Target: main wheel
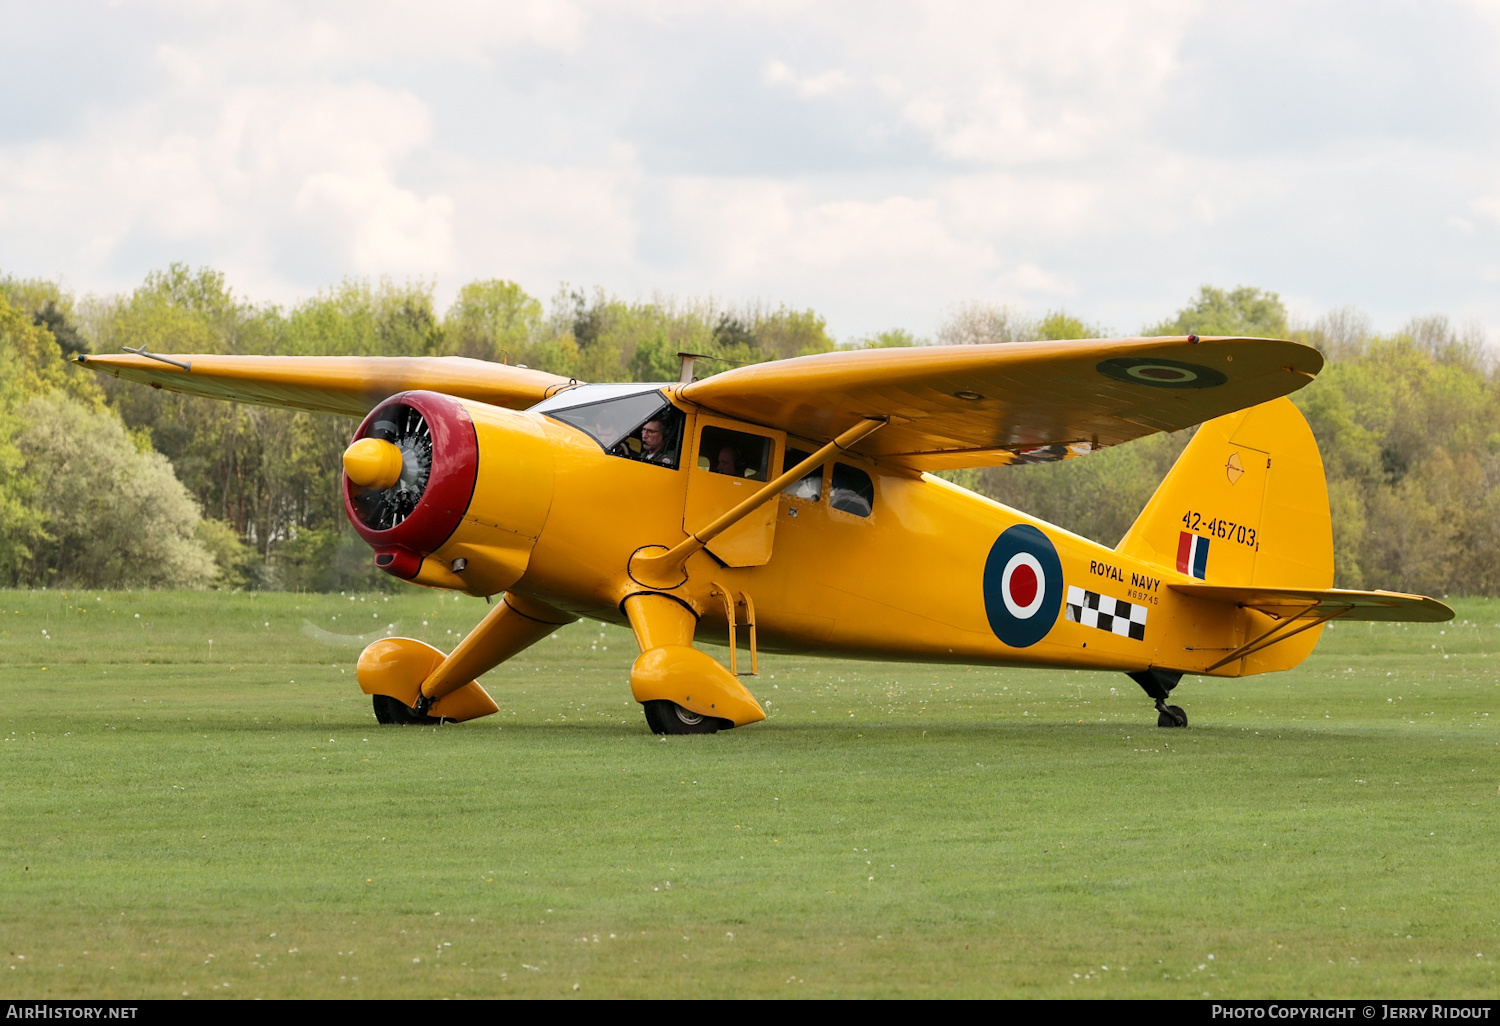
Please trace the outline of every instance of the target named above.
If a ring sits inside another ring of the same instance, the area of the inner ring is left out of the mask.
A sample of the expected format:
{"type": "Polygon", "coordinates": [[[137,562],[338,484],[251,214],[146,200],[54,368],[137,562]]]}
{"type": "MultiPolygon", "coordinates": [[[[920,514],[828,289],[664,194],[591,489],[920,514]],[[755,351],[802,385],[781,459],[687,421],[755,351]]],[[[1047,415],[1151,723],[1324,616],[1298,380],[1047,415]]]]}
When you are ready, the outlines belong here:
{"type": "Polygon", "coordinates": [[[381,725],[438,725],[443,722],[442,718],[420,714],[395,698],[388,696],[378,694],[371,696],[375,717],[381,725]]]}
{"type": "Polygon", "coordinates": [[[698,714],[668,700],[651,700],[643,703],[646,721],[653,733],[674,735],[697,734],[709,734],[734,726],[730,721],[715,717],[698,714]]]}
{"type": "Polygon", "coordinates": [[[1164,710],[1159,712],[1158,727],[1185,727],[1189,724],[1186,714],[1180,706],[1168,705],[1164,710]]]}

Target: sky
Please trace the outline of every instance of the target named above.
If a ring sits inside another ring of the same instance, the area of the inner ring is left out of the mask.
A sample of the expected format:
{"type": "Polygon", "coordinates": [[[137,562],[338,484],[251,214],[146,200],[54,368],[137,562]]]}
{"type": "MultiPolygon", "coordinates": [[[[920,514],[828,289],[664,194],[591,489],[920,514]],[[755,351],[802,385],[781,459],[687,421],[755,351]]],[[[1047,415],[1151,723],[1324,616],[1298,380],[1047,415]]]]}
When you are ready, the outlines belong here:
{"type": "Polygon", "coordinates": [[[927,336],[961,303],[1005,303],[1031,315],[1063,309],[1113,334],[1130,334],[1182,307],[1202,283],[1276,290],[1300,320],[1353,305],[1390,331],[1411,317],[1443,313],[1500,341],[1500,2],[942,2],[476,2],[0,2],[8,42],[0,76],[0,274],[55,279],[77,294],[127,291],[170,262],[218,268],[246,300],[292,304],[350,277],[429,280],[444,306],[466,281],[505,277],[546,300],[564,283],[635,299],[675,296],[818,310],[840,340],[898,327],[927,336]]]}

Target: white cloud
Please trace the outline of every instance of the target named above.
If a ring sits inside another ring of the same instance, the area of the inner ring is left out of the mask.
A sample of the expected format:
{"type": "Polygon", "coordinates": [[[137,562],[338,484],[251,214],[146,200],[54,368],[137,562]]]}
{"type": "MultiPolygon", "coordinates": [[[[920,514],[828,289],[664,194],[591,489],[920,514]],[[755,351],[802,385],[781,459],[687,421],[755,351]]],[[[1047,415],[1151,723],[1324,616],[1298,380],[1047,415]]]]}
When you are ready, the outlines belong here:
{"type": "Polygon", "coordinates": [[[1048,271],[1030,262],[1025,262],[1003,277],[1016,292],[1028,297],[1052,296],[1058,298],[1075,295],[1078,290],[1076,284],[1065,277],[1048,271]]]}
{"type": "Polygon", "coordinates": [[[789,86],[803,99],[813,99],[839,90],[850,84],[850,78],[843,70],[834,69],[811,75],[798,76],[787,64],[774,59],[767,64],[764,76],[766,83],[777,86],[789,86]]]}
{"type": "Polygon", "coordinates": [[[275,149],[278,159],[296,167],[336,167],[349,171],[385,164],[405,156],[429,139],[431,129],[429,113],[425,105],[408,91],[395,92],[364,81],[350,87],[320,89],[308,97],[264,92],[254,97],[254,102],[275,126],[275,149]]]}
{"type": "Polygon", "coordinates": [[[342,87],[320,83],[301,88],[255,85],[215,88],[195,76],[186,78],[197,94],[163,107],[145,105],[93,123],[76,139],[12,148],[0,157],[0,231],[42,242],[71,274],[110,276],[109,267],[130,260],[131,245],[155,252],[207,252],[214,263],[259,263],[262,281],[279,277],[271,262],[277,247],[310,248],[331,256],[332,282],[346,274],[435,274],[453,269],[451,200],[439,192],[422,195],[397,183],[399,164],[429,139],[431,123],[425,106],[413,96],[364,82],[342,87]],[[71,252],[48,241],[44,225],[71,223],[83,229],[71,252]]]}
{"type": "Polygon", "coordinates": [[[329,225],[345,236],[349,261],[354,271],[363,275],[398,274],[419,276],[450,271],[452,267],[452,200],[443,194],[422,198],[395,185],[388,176],[375,171],[362,174],[323,172],[308,176],[296,197],[293,209],[329,225]]]}
{"type": "Polygon", "coordinates": [[[1177,44],[1191,19],[1194,4],[1128,5],[1105,1],[1055,4],[1009,3],[923,5],[884,30],[864,34],[862,50],[884,66],[883,86],[906,120],[928,136],[938,151],[951,158],[1002,165],[1087,158],[1133,142],[1142,132],[1176,67],[1177,44]]]}
{"type": "MultiPolygon", "coordinates": [[[[0,89],[20,98],[0,137],[0,270],[62,276],[81,289],[123,289],[172,259],[218,266],[251,297],[291,302],[352,274],[440,276],[440,297],[472,278],[507,276],[546,296],[560,280],[632,294],[695,293],[816,307],[843,336],[900,326],[925,334],[952,304],[975,299],[1042,308],[1058,305],[1129,332],[1169,311],[1202,283],[1263,285],[1326,307],[1360,304],[1386,322],[1428,309],[1500,323],[1500,299],[1486,279],[1500,207],[1499,115],[1500,21],[1493,6],[1370,4],[1311,12],[1296,4],[950,2],[708,5],[666,0],[537,3],[280,3],[227,7],[173,1],[103,11],[88,76],[52,63],[0,67],[0,89]]],[[[26,33],[67,37],[88,27],[39,5],[26,33]]]]}
{"type": "Polygon", "coordinates": [[[564,280],[585,285],[608,283],[610,288],[652,287],[638,269],[639,257],[636,250],[639,226],[634,210],[638,180],[629,153],[620,151],[611,170],[507,162],[464,164],[451,191],[461,216],[455,218],[455,237],[464,279],[503,277],[518,280],[537,290],[547,290],[564,280]]]}
{"type": "MultiPolygon", "coordinates": [[[[1476,213],[1486,216],[1500,224],[1500,192],[1496,192],[1477,199],[1470,205],[1476,213]]],[[[1467,230],[1472,231],[1472,224],[1467,230]]]]}
{"type": "Polygon", "coordinates": [[[165,1],[142,6],[160,12],[187,30],[194,55],[216,67],[268,76],[317,75],[352,66],[367,68],[390,62],[410,62],[432,59],[485,63],[512,51],[534,48],[553,53],[573,53],[583,40],[588,18],[582,6],[569,0],[429,0],[419,5],[388,0],[286,2],[275,0],[237,7],[206,7],[200,3],[165,1]]]}

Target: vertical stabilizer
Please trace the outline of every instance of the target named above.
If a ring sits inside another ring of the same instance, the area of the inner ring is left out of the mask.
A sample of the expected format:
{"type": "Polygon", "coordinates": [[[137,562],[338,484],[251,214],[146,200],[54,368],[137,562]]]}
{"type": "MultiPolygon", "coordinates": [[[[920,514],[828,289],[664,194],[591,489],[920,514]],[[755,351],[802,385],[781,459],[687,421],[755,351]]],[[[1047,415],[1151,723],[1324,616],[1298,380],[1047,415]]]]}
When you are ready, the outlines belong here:
{"type": "Polygon", "coordinates": [[[1210,584],[1314,588],[1329,588],[1333,579],[1333,547],[1327,490],[1321,458],[1309,426],[1289,398],[1282,398],[1203,423],[1116,550],[1210,584]]]}

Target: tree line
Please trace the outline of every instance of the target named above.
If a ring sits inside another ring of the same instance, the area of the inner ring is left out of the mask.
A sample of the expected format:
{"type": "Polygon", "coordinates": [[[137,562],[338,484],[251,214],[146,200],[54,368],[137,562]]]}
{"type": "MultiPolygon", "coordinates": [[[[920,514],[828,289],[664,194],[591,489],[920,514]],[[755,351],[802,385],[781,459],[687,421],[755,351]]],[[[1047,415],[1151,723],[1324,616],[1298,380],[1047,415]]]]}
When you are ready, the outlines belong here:
{"type": "MultiPolygon", "coordinates": [[[[218,271],[173,265],[128,294],[78,298],[51,281],[0,277],[0,586],[148,586],[334,590],[392,587],[344,519],[339,494],[340,455],[355,424],[347,419],[191,398],[98,376],[66,363],[72,355],[146,345],[151,351],[281,355],[457,355],[533,367],[588,381],[676,380],[679,350],[709,355],[699,373],[841,348],[983,343],[1094,337],[1110,333],[1062,311],[1034,318],[1004,306],[975,303],[954,310],[930,340],[898,328],[837,343],[816,311],[663,298],[631,303],[603,292],[563,288],[545,305],[510,281],[470,282],[440,315],[429,284],[350,281],[288,308],[242,300],[218,271]]],[[[1458,331],[1443,317],[1415,319],[1398,331],[1379,335],[1357,311],[1339,310],[1308,324],[1289,324],[1284,305],[1272,291],[1204,287],[1183,308],[1140,334],[1254,335],[1297,339],[1319,347],[1329,365],[1293,398],[1309,419],[1326,464],[1334,522],[1337,584],[1443,594],[1500,594],[1500,374],[1478,331],[1458,331]]],[[[1109,546],[1122,536],[1192,434],[1188,431],[1154,436],[1063,463],[952,472],[946,477],[1109,546]]]]}

